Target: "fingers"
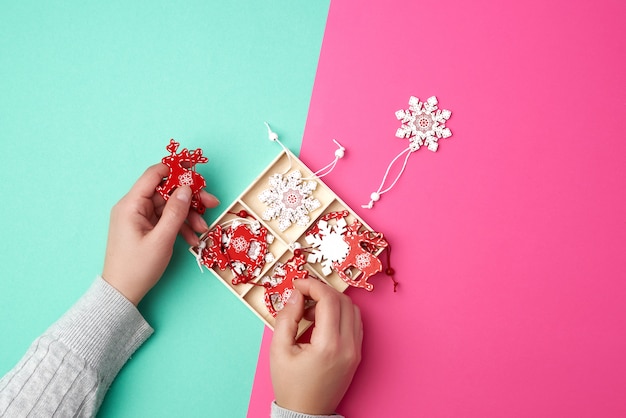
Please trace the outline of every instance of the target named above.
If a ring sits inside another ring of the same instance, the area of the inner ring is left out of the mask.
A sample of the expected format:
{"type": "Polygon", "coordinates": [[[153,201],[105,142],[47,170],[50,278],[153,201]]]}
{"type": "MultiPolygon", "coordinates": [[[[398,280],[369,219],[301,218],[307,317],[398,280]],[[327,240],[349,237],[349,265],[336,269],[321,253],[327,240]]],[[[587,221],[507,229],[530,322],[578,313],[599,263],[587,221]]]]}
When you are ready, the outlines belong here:
{"type": "Polygon", "coordinates": [[[344,315],[344,304],[351,304],[350,299],[336,290],[322,282],[317,280],[296,280],[293,285],[304,294],[316,301],[315,312],[315,330],[312,338],[321,338],[325,341],[333,341],[346,325],[343,325],[342,315],[344,315]]]}
{"type": "Polygon", "coordinates": [[[187,243],[188,244],[193,247],[198,246],[200,243],[199,238],[196,234],[196,233],[187,223],[183,223],[181,227],[179,232],[180,234],[187,243]]]}
{"type": "MultiPolygon", "coordinates": [[[[182,222],[178,231],[188,244],[193,246],[198,245],[198,238],[196,233],[202,233],[208,231],[208,225],[201,215],[194,210],[189,210],[189,200],[184,196],[183,202],[186,202],[187,207],[183,209],[179,202],[168,203],[171,199],[164,201],[162,197],[154,191],[156,188],[169,173],[169,168],[163,164],[157,164],[148,168],[136,182],[133,186],[128,194],[134,197],[148,198],[152,200],[156,218],[151,221],[157,224],[164,224],[159,229],[159,233],[164,233],[168,238],[171,237],[171,229],[166,225],[176,225],[180,222],[179,213],[187,211],[187,219],[182,222]],[[176,214],[172,219],[160,221],[164,215],[168,206],[172,211],[169,215],[176,214]]],[[[220,201],[213,195],[202,189],[199,194],[200,199],[203,205],[208,208],[213,208],[219,205],[220,201]]],[[[180,187],[172,193],[171,197],[180,196],[177,191],[180,187]]],[[[187,191],[182,193],[186,195],[187,191]]]]}
{"type": "Polygon", "coordinates": [[[353,305],[354,313],[354,322],[353,327],[354,339],[356,343],[356,347],[358,348],[359,352],[361,348],[363,339],[363,326],[360,309],[357,305],[353,305]]]}
{"type": "Polygon", "coordinates": [[[187,218],[187,222],[190,227],[194,231],[198,233],[203,233],[208,231],[208,225],[202,216],[194,210],[190,210],[187,218]]]}
{"type": "Polygon", "coordinates": [[[169,173],[169,168],[163,164],[159,163],[148,168],[135,183],[128,194],[140,197],[151,198],[155,193],[155,189],[169,173]]]}
{"type": "Polygon", "coordinates": [[[304,296],[295,288],[288,301],[282,310],[277,314],[274,329],[274,334],[272,340],[272,350],[283,350],[293,346],[295,344],[299,321],[301,320],[304,313],[304,296]]]}
{"type": "Polygon", "coordinates": [[[296,280],[293,285],[306,296],[310,297],[317,302],[315,306],[308,309],[304,315],[307,319],[315,321],[315,329],[311,338],[312,343],[318,341],[323,344],[340,339],[354,342],[359,350],[362,344],[363,332],[360,309],[354,305],[348,296],[317,280],[296,280]]]}
{"type": "MultiPolygon", "coordinates": [[[[187,243],[192,246],[196,246],[200,243],[196,234],[197,233],[201,234],[209,230],[209,226],[201,215],[194,210],[190,210],[187,219],[187,223],[182,225],[180,232],[187,243]]],[[[219,205],[220,201],[213,195],[206,192],[207,191],[202,190],[199,195],[204,206],[208,208],[213,208],[219,205]]]]}
{"type": "MultiPolygon", "coordinates": [[[[155,188],[169,175],[169,168],[163,164],[159,163],[149,167],[135,183],[128,194],[137,195],[141,197],[152,198],[160,198],[160,194],[155,194],[155,188]]],[[[213,208],[219,205],[220,202],[218,198],[202,189],[199,194],[201,200],[204,206],[208,208],[213,208]]],[[[157,206],[156,201],[154,206],[157,206]]]]}
{"type": "Polygon", "coordinates": [[[220,203],[219,199],[213,195],[209,193],[204,190],[200,190],[200,198],[205,207],[209,208],[213,208],[217,207],[220,203]]]}
{"type": "MultiPolygon", "coordinates": [[[[165,204],[163,211],[159,220],[155,226],[152,232],[157,239],[170,246],[174,243],[177,233],[181,230],[188,215],[190,207],[191,195],[191,188],[188,186],[183,186],[176,189],[165,204]]],[[[189,235],[186,239],[190,238],[189,235]]]]}

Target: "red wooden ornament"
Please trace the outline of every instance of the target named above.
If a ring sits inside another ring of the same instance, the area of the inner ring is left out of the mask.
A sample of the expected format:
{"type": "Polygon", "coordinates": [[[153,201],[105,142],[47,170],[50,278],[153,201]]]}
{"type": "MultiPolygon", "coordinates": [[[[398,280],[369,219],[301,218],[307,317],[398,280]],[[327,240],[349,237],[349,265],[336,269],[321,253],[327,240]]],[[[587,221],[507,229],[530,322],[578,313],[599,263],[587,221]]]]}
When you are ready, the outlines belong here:
{"type": "Polygon", "coordinates": [[[344,236],[344,241],[349,245],[350,249],[348,254],[344,260],[340,262],[333,262],[333,267],[342,280],[352,286],[357,287],[364,288],[369,291],[373,290],[373,285],[368,282],[369,278],[382,270],[382,264],[378,257],[371,253],[379,248],[386,248],[388,245],[387,241],[383,238],[383,234],[369,231],[359,231],[363,225],[357,220],[347,227],[347,232],[344,236]],[[355,280],[346,274],[346,270],[353,266],[363,273],[355,280]]]}
{"type": "Polygon", "coordinates": [[[282,309],[293,292],[294,286],[293,281],[297,279],[306,279],[309,275],[308,271],[302,269],[306,261],[302,253],[296,250],[296,254],[284,264],[280,264],[275,267],[270,279],[264,283],[265,289],[264,301],[267,308],[271,315],[275,317],[278,311],[282,309]]]}
{"type": "Polygon", "coordinates": [[[166,165],[169,169],[169,176],[155,189],[167,201],[171,194],[177,187],[185,185],[190,186],[192,191],[191,207],[201,214],[205,212],[205,207],[201,201],[200,196],[200,192],[206,185],[206,181],[200,174],[195,171],[195,165],[208,162],[208,158],[203,156],[200,148],[189,151],[186,147],[177,155],[177,151],[180,144],[171,138],[169,145],[165,149],[171,153],[162,159],[162,163],[166,165]]]}
{"type": "Polygon", "coordinates": [[[269,240],[271,239],[267,229],[261,226],[254,228],[247,224],[238,222],[234,222],[230,227],[224,228],[220,224],[216,226],[204,236],[205,248],[202,249],[201,258],[202,262],[206,267],[211,268],[216,265],[221,271],[229,268],[235,276],[232,280],[233,285],[249,282],[259,277],[261,270],[265,264],[268,253],[269,240]]]}

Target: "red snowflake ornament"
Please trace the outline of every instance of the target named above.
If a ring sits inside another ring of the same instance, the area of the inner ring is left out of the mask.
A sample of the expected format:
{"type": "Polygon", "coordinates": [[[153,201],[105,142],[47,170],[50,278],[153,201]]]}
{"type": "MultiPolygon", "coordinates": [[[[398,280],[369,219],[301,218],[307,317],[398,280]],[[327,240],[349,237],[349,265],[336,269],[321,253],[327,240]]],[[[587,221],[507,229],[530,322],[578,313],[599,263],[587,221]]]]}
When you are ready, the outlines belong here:
{"type": "Polygon", "coordinates": [[[208,158],[203,156],[200,148],[189,151],[186,147],[177,155],[177,151],[180,144],[171,138],[169,145],[165,149],[171,153],[162,159],[162,163],[166,165],[169,169],[169,176],[155,189],[166,200],[168,200],[172,192],[178,187],[186,185],[191,187],[192,191],[191,207],[201,214],[205,213],[205,207],[202,203],[200,197],[200,192],[206,185],[206,181],[200,174],[195,171],[195,165],[208,162],[208,158]]]}
{"type": "Polygon", "coordinates": [[[275,317],[280,309],[281,311],[293,292],[294,286],[293,282],[297,279],[306,279],[309,275],[308,271],[302,269],[306,261],[300,250],[296,250],[295,255],[284,264],[277,264],[270,278],[263,284],[265,288],[264,302],[271,315],[275,317]]]}
{"type": "Polygon", "coordinates": [[[217,225],[200,239],[205,243],[196,251],[201,251],[200,258],[202,264],[209,268],[216,265],[221,270],[231,269],[235,277],[231,280],[233,285],[249,282],[259,277],[268,256],[268,247],[273,238],[264,227],[257,222],[249,224],[236,221],[227,228],[217,225]]]}

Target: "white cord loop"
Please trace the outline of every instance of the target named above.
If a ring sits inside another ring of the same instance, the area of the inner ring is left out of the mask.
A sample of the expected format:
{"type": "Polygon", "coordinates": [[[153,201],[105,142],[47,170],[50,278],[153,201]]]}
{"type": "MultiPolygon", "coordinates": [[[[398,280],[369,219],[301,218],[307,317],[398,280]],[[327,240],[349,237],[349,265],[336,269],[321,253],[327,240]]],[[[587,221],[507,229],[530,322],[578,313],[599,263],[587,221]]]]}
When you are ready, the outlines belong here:
{"type": "MultiPolygon", "coordinates": [[[[331,140],[339,147],[334,153],[335,157],[333,161],[324,167],[312,174],[318,178],[321,178],[331,173],[336,166],[339,160],[345,156],[345,152],[346,150],[336,139],[331,140]]],[[[302,180],[311,180],[314,178],[305,178],[302,180]]]]}
{"type": "Polygon", "coordinates": [[[196,256],[196,260],[199,268],[202,273],[204,272],[202,266],[202,253],[203,251],[206,247],[206,242],[201,240],[197,250],[196,256]]]}
{"type": "Polygon", "coordinates": [[[412,147],[408,147],[395,157],[388,166],[381,183],[377,191],[372,193],[371,194],[369,203],[361,207],[368,209],[372,209],[375,202],[379,200],[382,194],[386,193],[392,189],[395,185],[403,173],[406,167],[409,157],[413,151],[412,147]],[[382,189],[387,178],[389,174],[391,168],[398,158],[399,158],[406,153],[406,155],[401,169],[397,176],[390,186],[383,190],[382,189]]]}
{"type": "MultiPolygon", "coordinates": [[[[344,158],[346,149],[335,139],[331,140],[339,147],[334,153],[335,157],[333,161],[324,167],[314,173],[312,178],[302,178],[303,181],[308,180],[313,180],[316,178],[321,178],[329,174],[333,171],[339,159],[344,158]]],[[[286,170],[279,174],[283,175],[293,168],[292,167],[291,153],[289,151],[279,139],[278,134],[273,131],[268,123],[264,122],[268,132],[268,139],[273,142],[277,142],[281,146],[288,156],[289,166],[286,170]]]]}
{"type": "Polygon", "coordinates": [[[268,132],[268,139],[273,142],[276,142],[281,146],[288,156],[289,166],[286,170],[279,174],[283,175],[287,173],[292,167],[291,154],[289,151],[282,143],[279,139],[277,133],[273,132],[270,126],[267,122],[263,122],[267,128],[268,132]]]}

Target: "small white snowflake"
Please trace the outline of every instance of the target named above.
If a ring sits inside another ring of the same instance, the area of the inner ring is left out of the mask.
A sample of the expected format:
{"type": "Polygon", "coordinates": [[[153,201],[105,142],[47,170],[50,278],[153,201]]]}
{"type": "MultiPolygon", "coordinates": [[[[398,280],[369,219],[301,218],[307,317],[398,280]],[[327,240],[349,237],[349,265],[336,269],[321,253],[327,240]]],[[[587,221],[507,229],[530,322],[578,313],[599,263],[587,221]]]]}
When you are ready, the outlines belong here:
{"type": "Polygon", "coordinates": [[[356,256],[355,264],[356,268],[362,271],[364,270],[371,265],[371,258],[369,254],[360,254],[356,256]]]}
{"type": "Polygon", "coordinates": [[[396,132],[396,136],[400,138],[408,138],[410,142],[410,147],[411,151],[417,151],[422,145],[426,145],[433,152],[437,151],[439,138],[447,138],[452,135],[451,130],[445,127],[445,123],[450,117],[452,113],[448,110],[440,110],[437,106],[438,102],[435,96],[429,97],[425,103],[421,102],[418,98],[411,96],[409,100],[409,109],[405,110],[398,110],[395,114],[397,119],[401,121],[402,125],[396,132]]]}
{"type": "Polygon", "coordinates": [[[312,192],[317,188],[317,183],[313,181],[303,182],[301,173],[298,169],[285,176],[279,173],[270,176],[269,181],[270,188],[263,191],[259,196],[259,200],[268,206],[261,217],[265,220],[269,220],[278,219],[278,228],[282,232],[289,228],[294,223],[301,226],[306,226],[310,221],[308,213],[320,207],[320,201],[313,197],[312,192]]]}
{"type": "Polygon", "coordinates": [[[189,171],[184,171],[186,172],[178,176],[179,182],[182,186],[186,185],[190,186],[193,185],[193,177],[191,172],[189,171]]]}
{"type": "Polygon", "coordinates": [[[284,268],[284,264],[279,262],[274,266],[272,275],[268,276],[263,276],[260,281],[261,284],[267,284],[272,287],[276,287],[283,282],[286,272],[284,268]]]}
{"type": "Polygon", "coordinates": [[[310,263],[318,263],[322,264],[322,271],[325,275],[329,275],[332,271],[332,262],[342,262],[349,253],[350,247],[343,238],[346,231],[346,220],[342,217],[337,220],[336,225],[329,225],[327,221],[321,220],[316,224],[319,230],[316,234],[307,235],[305,238],[308,244],[312,245],[311,252],[306,260],[310,263]]]}
{"type": "Polygon", "coordinates": [[[242,237],[236,237],[230,241],[230,246],[238,253],[240,253],[248,249],[248,242],[242,237]]]}

